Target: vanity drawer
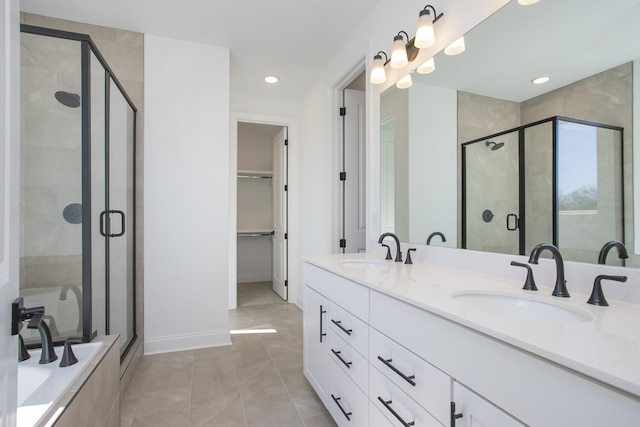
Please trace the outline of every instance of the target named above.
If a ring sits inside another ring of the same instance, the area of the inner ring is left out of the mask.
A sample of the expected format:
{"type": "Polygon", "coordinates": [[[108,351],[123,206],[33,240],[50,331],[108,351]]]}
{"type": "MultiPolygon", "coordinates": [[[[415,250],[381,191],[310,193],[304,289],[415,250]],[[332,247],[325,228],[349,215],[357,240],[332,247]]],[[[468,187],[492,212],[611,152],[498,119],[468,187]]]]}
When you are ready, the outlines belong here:
{"type": "MultiPolygon", "coordinates": [[[[444,424],[448,421],[449,417],[451,386],[451,378],[447,375],[375,329],[370,328],[370,364],[381,373],[398,388],[402,390],[415,401],[444,424]]],[[[372,390],[371,397],[376,398],[373,394],[372,390]]]]}
{"type": "Polygon", "coordinates": [[[357,317],[368,323],[369,319],[369,289],[350,280],[346,279],[328,271],[305,262],[304,265],[304,283],[332,301],[339,301],[342,307],[357,317]]]}
{"type": "Polygon", "coordinates": [[[368,398],[332,359],[329,362],[329,382],[326,403],[328,409],[333,418],[339,426],[343,427],[347,426],[352,427],[366,427],[369,425],[368,414],[368,398]]]}
{"type": "Polygon", "coordinates": [[[327,319],[327,323],[332,332],[342,338],[362,355],[367,357],[369,348],[369,326],[364,322],[337,304],[330,302],[328,308],[327,319]]]}
{"type": "Polygon", "coordinates": [[[331,331],[328,335],[329,356],[360,388],[364,393],[368,393],[369,383],[369,364],[366,358],[359,353],[344,340],[331,331]]]}
{"type": "MultiPolygon", "coordinates": [[[[383,415],[388,421],[389,425],[402,427],[408,425],[412,425],[424,427],[442,427],[441,423],[418,404],[386,377],[372,367],[370,381],[370,398],[372,403],[383,415]]],[[[447,419],[442,422],[447,423],[451,420],[447,419]]],[[[386,424],[371,424],[377,426],[386,424]]]]}

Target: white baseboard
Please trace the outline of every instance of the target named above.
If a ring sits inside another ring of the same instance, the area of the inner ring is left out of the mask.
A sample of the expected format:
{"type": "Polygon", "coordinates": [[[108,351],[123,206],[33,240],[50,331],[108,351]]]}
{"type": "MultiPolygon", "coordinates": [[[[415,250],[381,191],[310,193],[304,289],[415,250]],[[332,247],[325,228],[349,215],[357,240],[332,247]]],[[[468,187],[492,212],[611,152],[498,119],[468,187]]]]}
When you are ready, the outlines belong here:
{"type": "Polygon", "coordinates": [[[145,339],[144,344],[144,354],[147,355],[157,354],[196,349],[231,345],[230,334],[228,330],[200,334],[186,335],[167,337],[149,339],[145,339]]]}

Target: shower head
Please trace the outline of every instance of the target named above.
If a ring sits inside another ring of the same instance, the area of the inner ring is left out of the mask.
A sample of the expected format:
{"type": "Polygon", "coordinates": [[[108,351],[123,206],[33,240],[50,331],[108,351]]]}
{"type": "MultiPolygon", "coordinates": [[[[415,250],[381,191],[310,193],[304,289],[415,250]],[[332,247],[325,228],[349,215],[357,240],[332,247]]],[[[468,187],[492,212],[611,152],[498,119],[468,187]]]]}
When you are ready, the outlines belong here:
{"type": "Polygon", "coordinates": [[[64,91],[57,91],[54,95],[57,101],[66,106],[72,108],[76,108],[80,106],[80,96],[77,94],[64,91]]]}
{"type": "Polygon", "coordinates": [[[488,147],[493,144],[493,145],[491,148],[492,151],[494,151],[498,150],[504,146],[504,142],[501,142],[497,143],[493,141],[486,141],[485,145],[488,147]]]}

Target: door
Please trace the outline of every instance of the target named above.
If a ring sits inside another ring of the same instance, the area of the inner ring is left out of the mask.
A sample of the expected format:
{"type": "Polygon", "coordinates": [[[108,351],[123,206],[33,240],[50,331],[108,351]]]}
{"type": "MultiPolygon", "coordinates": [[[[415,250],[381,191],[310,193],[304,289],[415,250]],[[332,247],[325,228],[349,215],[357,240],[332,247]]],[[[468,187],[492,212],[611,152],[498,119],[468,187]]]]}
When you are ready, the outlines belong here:
{"type": "Polygon", "coordinates": [[[304,345],[303,357],[304,371],[306,377],[322,401],[325,402],[328,377],[328,353],[326,316],[327,308],[327,299],[307,286],[304,289],[303,315],[304,345]]]}
{"type": "Polygon", "coordinates": [[[344,109],[343,121],[344,125],[343,146],[343,173],[341,177],[343,192],[342,202],[343,206],[343,229],[341,246],[344,252],[349,253],[366,252],[366,150],[365,127],[366,121],[365,92],[360,90],[344,89],[344,109]]]}
{"type": "Polygon", "coordinates": [[[0,426],[13,427],[16,423],[17,389],[17,337],[10,336],[11,326],[11,304],[18,296],[18,261],[19,249],[18,245],[19,219],[19,166],[20,162],[19,151],[19,103],[20,87],[18,79],[19,73],[19,2],[4,0],[0,12],[0,29],[5,38],[0,45],[0,109],[0,127],[3,131],[0,135],[0,162],[3,173],[0,182],[0,227],[4,230],[0,234],[0,363],[2,370],[0,377],[0,426]]]}
{"type": "Polygon", "coordinates": [[[509,415],[460,384],[454,381],[453,393],[453,397],[452,414],[452,427],[484,427],[488,426],[495,427],[523,427],[524,425],[509,415]],[[454,415],[457,421],[453,421],[454,415]]]}
{"type": "Polygon", "coordinates": [[[284,300],[288,300],[288,284],[287,275],[288,253],[287,215],[288,205],[287,169],[288,167],[288,141],[287,128],[283,127],[281,131],[274,137],[273,152],[274,163],[273,168],[273,214],[274,222],[272,282],[273,290],[284,300]]]}

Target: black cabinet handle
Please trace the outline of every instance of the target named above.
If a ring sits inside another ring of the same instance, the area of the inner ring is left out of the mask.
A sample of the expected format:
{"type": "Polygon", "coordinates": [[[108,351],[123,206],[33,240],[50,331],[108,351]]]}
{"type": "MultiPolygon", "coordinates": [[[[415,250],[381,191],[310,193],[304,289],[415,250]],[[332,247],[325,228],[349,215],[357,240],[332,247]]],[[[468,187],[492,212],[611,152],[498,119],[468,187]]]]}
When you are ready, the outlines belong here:
{"type": "Polygon", "coordinates": [[[451,402],[450,413],[450,427],[455,427],[456,423],[456,420],[463,417],[463,414],[461,413],[456,414],[455,412],[456,410],[456,406],[455,402],[451,402]]]}
{"type": "Polygon", "coordinates": [[[404,427],[408,427],[416,425],[414,421],[408,422],[407,422],[390,406],[392,402],[391,400],[387,401],[385,401],[382,397],[378,396],[378,400],[384,405],[387,410],[389,410],[404,427]]]}
{"type": "Polygon", "coordinates": [[[340,356],[341,352],[342,351],[336,351],[333,349],[331,349],[332,353],[348,368],[350,369],[352,364],[352,362],[348,362],[345,360],[340,356]]]}
{"type": "Polygon", "coordinates": [[[414,382],[415,377],[414,375],[408,376],[403,373],[394,366],[391,364],[392,360],[393,359],[384,359],[383,357],[379,356],[378,355],[378,360],[379,360],[383,363],[389,368],[401,377],[406,381],[413,386],[416,386],[415,380],[414,382]]]}
{"type": "Polygon", "coordinates": [[[347,419],[349,422],[351,419],[352,412],[346,412],[346,411],[339,402],[341,399],[340,397],[336,398],[332,393],[331,396],[333,400],[336,404],[347,419]]]}
{"type": "Polygon", "coordinates": [[[323,314],[327,313],[326,312],[326,310],[323,310],[323,305],[320,305],[320,318],[319,329],[320,337],[319,335],[320,340],[319,340],[321,344],[323,341],[323,337],[326,336],[326,333],[323,333],[323,326],[322,328],[323,322],[323,314]]]}
{"type": "Polygon", "coordinates": [[[347,329],[341,325],[341,321],[337,321],[333,319],[331,319],[332,323],[333,323],[337,326],[344,332],[348,335],[350,336],[352,333],[352,329],[347,329]]]}

